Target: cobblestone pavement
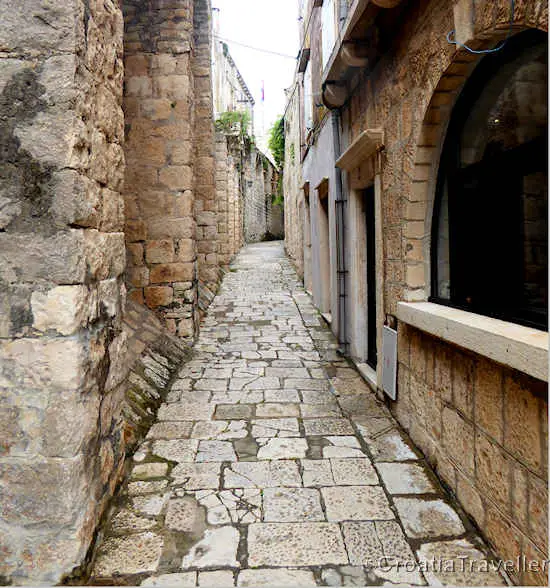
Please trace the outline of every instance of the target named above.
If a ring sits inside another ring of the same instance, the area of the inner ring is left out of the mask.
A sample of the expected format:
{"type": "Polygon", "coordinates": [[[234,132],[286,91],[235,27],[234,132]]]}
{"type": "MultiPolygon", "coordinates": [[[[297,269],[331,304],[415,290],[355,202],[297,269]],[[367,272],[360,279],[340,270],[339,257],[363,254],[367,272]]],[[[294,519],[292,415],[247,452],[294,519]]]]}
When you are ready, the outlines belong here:
{"type": "Polygon", "coordinates": [[[237,257],[206,317],[193,360],[183,366],[155,423],[135,456],[131,475],[108,522],[96,553],[91,583],[198,586],[285,586],[409,584],[495,585],[504,583],[470,523],[448,499],[421,457],[399,429],[386,408],[376,400],[355,370],[337,354],[335,341],[304,292],[279,242],[247,246],[237,257]]]}

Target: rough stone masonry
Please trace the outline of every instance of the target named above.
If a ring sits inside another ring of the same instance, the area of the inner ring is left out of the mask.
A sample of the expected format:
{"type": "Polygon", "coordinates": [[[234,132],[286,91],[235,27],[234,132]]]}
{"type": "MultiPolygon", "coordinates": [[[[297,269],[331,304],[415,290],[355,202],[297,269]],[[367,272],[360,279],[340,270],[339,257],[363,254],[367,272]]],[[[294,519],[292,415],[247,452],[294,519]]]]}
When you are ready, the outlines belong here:
{"type": "Polygon", "coordinates": [[[122,327],[125,262],[123,188],[124,172],[122,90],[123,73],[122,50],[123,20],[118,4],[110,0],[100,2],[76,0],[42,2],[9,0],[1,6],[0,51],[0,423],[2,438],[0,445],[0,576],[15,582],[34,580],[55,582],[81,560],[122,467],[118,421],[117,391],[123,375],[116,361],[126,342],[122,327]]]}

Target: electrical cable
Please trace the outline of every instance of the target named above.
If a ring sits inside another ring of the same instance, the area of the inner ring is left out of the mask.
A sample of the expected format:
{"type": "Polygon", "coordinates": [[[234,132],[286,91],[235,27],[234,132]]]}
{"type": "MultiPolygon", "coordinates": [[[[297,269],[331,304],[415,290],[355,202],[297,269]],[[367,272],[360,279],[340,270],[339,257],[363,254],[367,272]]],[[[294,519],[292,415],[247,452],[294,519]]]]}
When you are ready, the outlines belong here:
{"type": "Polygon", "coordinates": [[[495,53],[503,49],[509,39],[512,35],[515,12],[515,0],[510,0],[510,9],[511,13],[510,20],[510,27],[506,38],[498,44],[495,48],[486,50],[475,50],[466,45],[461,43],[452,38],[456,34],[455,30],[450,31],[447,35],[447,41],[451,44],[456,45],[464,49],[473,54],[488,54],[495,53]]]}
{"type": "Polygon", "coordinates": [[[260,48],[245,44],[235,41],[224,38],[218,35],[214,35],[215,38],[221,41],[244,47],[253,50],[264,53],[286,58],[288,59],[297,60],[297,56],[292,56],[288,54],[285,54],[260,48]]]}

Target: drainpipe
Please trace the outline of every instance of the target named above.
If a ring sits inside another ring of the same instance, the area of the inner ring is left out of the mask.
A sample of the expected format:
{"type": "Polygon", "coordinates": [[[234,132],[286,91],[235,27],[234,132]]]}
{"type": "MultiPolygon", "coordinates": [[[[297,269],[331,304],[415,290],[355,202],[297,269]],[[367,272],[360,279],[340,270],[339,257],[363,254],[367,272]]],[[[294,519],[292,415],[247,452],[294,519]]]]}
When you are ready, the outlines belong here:
{"type": "MultiPolygon", "coordinates": [[[[343,355],[347,355],[349,350],[349,343],[347,337],[347,321],[346,317],[347,303],[347,287],[348,275],[346,253],[346,230],[345,219],[347,204],[347,194],[343,189],[342,172],[340,168],[335,166],[336,212],[336,232],[337,266],[338,314],[338,341],[340,346],[339,350],[343,355]]],[[[332,113],[333,141],[333,149],[337,160],[341,154],[341,130],[340,128],[341,116],[339,109],[333,109],[332,113]]]]}

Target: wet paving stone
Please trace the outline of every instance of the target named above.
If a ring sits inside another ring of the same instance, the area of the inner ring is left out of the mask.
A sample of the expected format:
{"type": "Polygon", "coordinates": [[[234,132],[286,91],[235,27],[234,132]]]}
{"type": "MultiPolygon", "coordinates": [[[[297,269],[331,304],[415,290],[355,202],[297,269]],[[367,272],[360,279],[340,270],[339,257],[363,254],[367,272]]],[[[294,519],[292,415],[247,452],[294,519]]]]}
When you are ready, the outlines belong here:
{"type": "Polygon", "coordinates": [[[490,553],[441,490],[422,458],[386,408],[371,391],[352,366],[336,352],[339,346],[305,293],[279,242],[247,246],[237,257],[204,319],[192,360],[183,364],[146,438],[136,452],[129,476],[97,547],[89,584],[119,584],[150,586],[339,586],[455,584],[494,585],[505,583],[499,573],[446,573],[428,562],[445,558],[487,563],[490,553]]]}

